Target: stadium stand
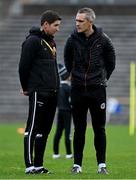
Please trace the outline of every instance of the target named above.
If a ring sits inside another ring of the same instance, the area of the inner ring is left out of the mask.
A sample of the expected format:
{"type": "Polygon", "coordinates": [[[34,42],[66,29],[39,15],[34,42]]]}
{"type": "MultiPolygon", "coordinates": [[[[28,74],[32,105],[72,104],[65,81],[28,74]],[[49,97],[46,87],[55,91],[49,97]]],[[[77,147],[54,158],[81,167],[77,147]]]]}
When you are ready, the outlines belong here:
{"type": "MultiPolygon", "coordinates": [[[[39,14],[34,15],[34,13],[29,14],[25,13],[14,16],[16,15],[11,15],[6,18],[0,26],[0,59],[1,63],[0,68],[0,121],[24,121],[26,117],[27,111],[27,98],[20,95],[20,85],[18,77],[18,65],[20,54],[21,44],[28,32],[31,26],[35,25],[39,26],[40,21],[39,18],[39,14]]],[[[136,25],[135,23],[136,15],[132,15],[128,14],[124,15],[120,14],[113,15],[99,14],[96,20],[96,24],[103,27],[104,31],[110,36],[115,46],[116,50],[117,58],[117,62],[116,69],[108,85],[108,97],[112,97],[117,98],[122,106],[122,113],[118,116],[114,115],[111,119],[111,123],[128,123],[129,113],[129,65],[131,61],[135,61],[136,53],[136,25]]],[[[62,13],[62,17],[63,19],[60,31],[56,37],[58,54],[58,62],[63,62],[63,50],[66,39],[74,27],[74,17],[72,13],[66,14],[62,13]]],[[[27,7],[28,10],[31,7],[27,7]]],[[[32,8],[30,12],[33,12],[32,8]]]]}

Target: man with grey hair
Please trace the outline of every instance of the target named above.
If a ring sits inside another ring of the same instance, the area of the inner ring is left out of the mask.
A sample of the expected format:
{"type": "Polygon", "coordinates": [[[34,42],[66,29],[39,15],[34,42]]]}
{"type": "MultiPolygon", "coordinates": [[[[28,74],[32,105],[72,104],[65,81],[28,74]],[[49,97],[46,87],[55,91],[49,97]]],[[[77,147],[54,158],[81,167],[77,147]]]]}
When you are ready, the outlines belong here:
{"type": "Polygon", "coordinates": [[[94,133],[94,143],[96,154],[98,169],[98,174],[108,174],[106,166],[106,135],[105,131],[106,117],[106,83],[109,79],[115,67],[115,51],[112,43],[109,37],[99,28],[94,25],[95,15],[94,11],[89,8],[83,8],[78,11],[76,17],[76,29],[71,35],[68,39],[65,46],[64,55],[64,59],[67,70],[71,75],[71,83],[72,87],[71,92],[71,99],[73,115],[74,128],[74,140],[73,144],[74,150],[74,164],[71,172],[76,174],[82,172],[82,166],[83,152],[85,141],[85,135],[87,123],[87,113],[89,108],[91,116],[92,122],[92,126],[94,133]]]}

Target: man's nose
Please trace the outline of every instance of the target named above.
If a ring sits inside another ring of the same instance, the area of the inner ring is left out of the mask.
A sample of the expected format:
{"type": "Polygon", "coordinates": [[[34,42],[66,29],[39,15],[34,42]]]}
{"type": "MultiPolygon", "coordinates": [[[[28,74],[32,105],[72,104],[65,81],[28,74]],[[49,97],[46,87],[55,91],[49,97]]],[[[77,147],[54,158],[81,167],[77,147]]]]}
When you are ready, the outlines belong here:
{"type": "Polygon", "coordinates": [[[60,30],[59,26],[55,29],[58,31],[60,30]]]}

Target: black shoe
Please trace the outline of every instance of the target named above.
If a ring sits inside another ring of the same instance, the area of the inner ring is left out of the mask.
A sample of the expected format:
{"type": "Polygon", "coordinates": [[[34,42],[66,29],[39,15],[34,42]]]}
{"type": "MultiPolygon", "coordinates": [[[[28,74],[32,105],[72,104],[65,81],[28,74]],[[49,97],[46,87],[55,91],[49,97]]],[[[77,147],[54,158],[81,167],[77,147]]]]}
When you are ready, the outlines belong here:
{"type": "Polygon", "coordinates": [[[71,171],[73,174],[77,174],[82,172],[82,171],[81,167],[77,166],[76,166],[74,167],[73,167],[71,171]]]}
{"type": "Polygon", "coordinates": [[[35,174],[49,174],[50,172],[45,168],[41,168],[39,169],[35,169],[34,175],[35,174]]]}
{"type": "Polygon", "coordinates": [[[98,169],[98,174],[109,174],[106,168],[107,167],[100,167],[102,168],[98,169]]]}

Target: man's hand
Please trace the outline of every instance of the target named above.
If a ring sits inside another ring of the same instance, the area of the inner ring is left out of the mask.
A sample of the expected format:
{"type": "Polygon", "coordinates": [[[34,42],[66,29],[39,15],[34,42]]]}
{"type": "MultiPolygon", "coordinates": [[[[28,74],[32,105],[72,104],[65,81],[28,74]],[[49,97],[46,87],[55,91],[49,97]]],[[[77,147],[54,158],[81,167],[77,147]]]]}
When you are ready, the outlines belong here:
{"type": "Polygon", "coordinates": [[[20,90],[20,94],[27,96],[28,95],[28,91],[26,91],[20,90]]]}

